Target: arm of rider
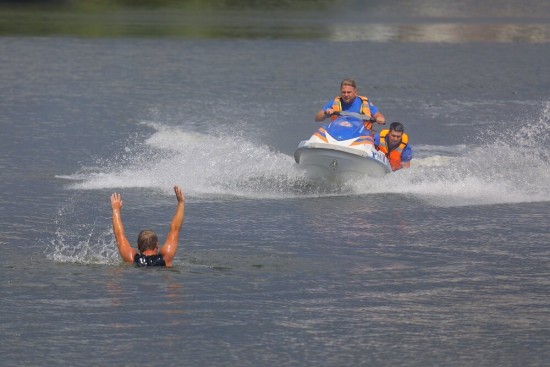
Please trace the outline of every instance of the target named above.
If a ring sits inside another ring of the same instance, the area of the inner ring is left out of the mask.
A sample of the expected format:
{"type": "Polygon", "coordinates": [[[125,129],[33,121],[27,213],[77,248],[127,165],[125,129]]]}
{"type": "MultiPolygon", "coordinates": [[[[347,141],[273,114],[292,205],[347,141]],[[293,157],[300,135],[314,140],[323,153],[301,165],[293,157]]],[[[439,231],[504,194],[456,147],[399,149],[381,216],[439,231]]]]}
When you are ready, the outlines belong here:
{"type": "Polygon", "coordinates": [[[327,116],[333,115],[334,111],[332,108],[328,108],[327,110],[323,109],[317,112],[315,116],[315,121],[316,121],[320,122],[325,120],[327,116]]]}
{"type": "Polygon", "coordinates": [[[124,261],[132,263],[135,255],[137,251],[131,247],[131,246],[125,235],[124,228],[121,217],[122,200],[120,194],[114,193],[111,196],[112,218],[113,226],[113,230],[117,244],[118,249],[121,257],[124,261]]]}
{"type": "Polygon", "coordinates": [[[168,267],[172,265],[172,261],[176,253],[178,248],[178,244],[179,234],[183,223],[184,217],[184,196],[182,190],[178,186],[174,186],[174,190],[178,202],[176,211],[173,218],[170,226],[170,230],[167,237],[166,241],[161,248],[159,252],[163,257],[168,267]]]}
{"type": "Polygon", "coordinates": [[[373,117],[375,122],[381,125],[385,124],[385,117],[381,112],[377,112],[373,117]]]}
{"type": "Polygon", "coordinates": [[[411,161],[413,157],[413,152],[411,147],[408,143],[402,151],[401,156],[402,160],[401,164],[401,168],[410,168],[411,164],[411,161]]]}

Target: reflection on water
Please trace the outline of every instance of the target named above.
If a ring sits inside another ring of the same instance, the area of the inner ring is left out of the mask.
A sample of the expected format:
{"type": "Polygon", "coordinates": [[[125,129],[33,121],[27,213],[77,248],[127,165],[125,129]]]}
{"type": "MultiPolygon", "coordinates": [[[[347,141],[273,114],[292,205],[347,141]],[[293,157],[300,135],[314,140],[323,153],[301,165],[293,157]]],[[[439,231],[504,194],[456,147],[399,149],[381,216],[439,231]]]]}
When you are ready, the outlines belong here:
{"type": "MultiPolygon", "coordinates": [[[[86,1],[78,1],[65,6],[17,6],[0,5],[0,35],[71,35],[83,37],[178,37],[206,39],[264,38],[273,39],[322,39],[334,41],[417,42],[444,42],[449,43],[472,42],[513,42],[544,43],[550,41],[550,23],[543,12],[537,14],[537,18],[522,16],[519,7],[515,6],[515,17],[498,13],[499,6],[486,6],[480,15],[478,7],[471,6],[460,12],[450,6],[427,2],[413,12],[375,2],[365,4],[348,0],[334,4],[325,0],[273,1],[257,2],[244,0],[228,3],[218,0],[202,2],[181,2],[176,1],[152,2],[140,1],[141,6],[130,6],[124,2],[113,2],[109,5],[86,1]]],[[[403,3],[406,9],[411,4],[403,3]]]]}
{"type": "Polygon", "coordinates": [[[546,24],[463,24],[443,23],[429,24],[359,24],[348,27],[334,26],[329,32],[329,38],[334,41],[363,41],[386,42],[394,41],[409,42],[441,42],[450,43],[473,42],[499,42],[506,43],[510,42],[541,43],[550,41],[550,25],[546,24]]]}

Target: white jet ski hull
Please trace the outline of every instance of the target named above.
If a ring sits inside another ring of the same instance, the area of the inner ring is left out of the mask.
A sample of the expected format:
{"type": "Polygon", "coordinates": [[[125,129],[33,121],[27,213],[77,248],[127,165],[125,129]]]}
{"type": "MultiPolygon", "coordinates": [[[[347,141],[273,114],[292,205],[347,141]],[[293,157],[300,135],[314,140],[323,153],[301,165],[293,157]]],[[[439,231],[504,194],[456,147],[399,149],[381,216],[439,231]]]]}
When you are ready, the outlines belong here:
{"type": "Polygon", "coordinates": [[[302,141],[294,154],[295,161],[306,170],[309,176],[313,178],[322,178],[331,181],[336,181],[343,182],[360,178],[365,176],[374,177],[381,177],[391,172],[391,168],[387,159],[384,154],[375,150],[361,150],[328,143],[318,143],[307,141],[302,141]]]}

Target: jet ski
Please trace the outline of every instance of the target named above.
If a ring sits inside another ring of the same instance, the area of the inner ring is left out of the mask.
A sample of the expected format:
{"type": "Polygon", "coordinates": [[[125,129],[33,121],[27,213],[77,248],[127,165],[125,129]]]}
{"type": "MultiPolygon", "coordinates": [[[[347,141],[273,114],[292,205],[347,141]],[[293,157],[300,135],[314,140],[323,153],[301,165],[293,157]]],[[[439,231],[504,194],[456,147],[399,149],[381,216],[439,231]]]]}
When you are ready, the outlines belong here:
{"type": "Polygon", "coordinates": [[[367,176],[375,178],[383,176],[388,173],[392,172],[389,161],[386,156],[375,148],[373,133],[365,127],[363,121],[369,120],[368,116],[356,113],[343,111],[339,113],[336,119],[318,129],[308,140],[301,141],[294,155],[296,163],[305,170],[310,178],[319,178],[334,182],[344,182],[367,176]]]}

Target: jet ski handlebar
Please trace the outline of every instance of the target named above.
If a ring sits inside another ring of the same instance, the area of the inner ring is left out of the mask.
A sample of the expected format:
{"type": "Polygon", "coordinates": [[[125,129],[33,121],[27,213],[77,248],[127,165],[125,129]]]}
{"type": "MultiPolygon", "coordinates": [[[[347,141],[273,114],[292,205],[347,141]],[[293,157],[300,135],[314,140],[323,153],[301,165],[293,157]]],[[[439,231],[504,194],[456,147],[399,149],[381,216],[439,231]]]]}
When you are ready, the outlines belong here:
{"type": "MultiPolygon", "coordinates": [[[[377,122],[376,121],[376,120],[369,116],[364,114],[360,114],[355,112],[343,111],[335,111],[329,115],[344,116],[351,116],[359,119],[363,121],[377,122]]],[[[382,124],[385,125],[385,124],[386,123],[382,124]]]]}

